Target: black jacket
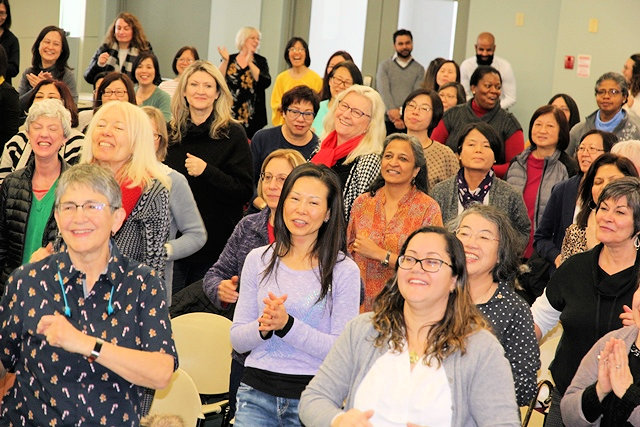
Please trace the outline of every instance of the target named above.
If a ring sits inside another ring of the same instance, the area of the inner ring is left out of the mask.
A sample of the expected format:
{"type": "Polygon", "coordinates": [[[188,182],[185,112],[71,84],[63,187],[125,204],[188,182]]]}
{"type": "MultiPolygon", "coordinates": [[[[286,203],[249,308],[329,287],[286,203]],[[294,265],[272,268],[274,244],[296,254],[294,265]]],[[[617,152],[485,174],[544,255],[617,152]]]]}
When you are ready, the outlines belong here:
{"type": "MultiPolygon", "coordinates": [[[[10,273],[22,264],[23,251],[28,220],[30,212],[32,199],[32,180],[35,167],[35,159],[31,158],[24,169],[17,170],[6,177],[0,188],[0,288],[4,290],[4,285],[10,273]]],[[[55,240],[57,233],[57,227],[52,209],[47,225],[43,234],[42,247],[55,240]]],[[[69,166],[61,157],[61,173],[65,171],[69,166]]]]}

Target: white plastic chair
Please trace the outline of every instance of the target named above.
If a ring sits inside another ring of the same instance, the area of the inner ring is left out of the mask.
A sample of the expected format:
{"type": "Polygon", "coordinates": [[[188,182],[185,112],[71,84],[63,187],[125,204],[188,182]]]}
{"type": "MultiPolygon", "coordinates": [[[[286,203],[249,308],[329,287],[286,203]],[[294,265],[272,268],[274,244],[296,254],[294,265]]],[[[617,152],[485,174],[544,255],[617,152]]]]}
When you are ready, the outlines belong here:
{"type": "Polygon", "coordinates": [[[183,369],[179,368],[174,373],[169,384],[166,388],[162,389],[156,391],[149,413],[159,415],[166,414],[177,415],[182,417],[185,426],[190,427],[194,427],[198,425],[199,419],[205,420],[201,409],[202,407],[199,394],[195,384],[190,376],[183,369]]]}

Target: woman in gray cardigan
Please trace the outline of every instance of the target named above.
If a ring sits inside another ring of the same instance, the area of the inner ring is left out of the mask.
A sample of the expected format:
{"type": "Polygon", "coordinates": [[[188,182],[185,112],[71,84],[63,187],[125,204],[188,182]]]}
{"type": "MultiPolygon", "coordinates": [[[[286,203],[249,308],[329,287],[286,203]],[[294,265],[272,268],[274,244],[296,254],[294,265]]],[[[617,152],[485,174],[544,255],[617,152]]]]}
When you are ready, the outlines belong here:
{"type": "Polygon", "coordinates": [[[487,329],[487,323],[471,302],[468,289],[464,249],[456,236],[440,227],[429,226],[416,231],[409,236],[400,253],[396,277],[388,283],[376,300],[373,313],[363,314],[351,321],[336,342],[314,378],[302,394],[299,409],[300,420],[307,426],[367,425],[394,424],[477,426],[520,426],[511,372],[500,343],[487,329]]]}
{"type": "Polygon", "coordinates": [[[440,205],[443,223],[447,223],[469,206],[475,203],[497,206],[507,214],[521,239],[522,247],[528,242],[531,225],[522,195],[504,181],[495,176],[492,167],[501,149],[500,138],[490,125],[483,122],[469,124],[465,127],[457,144],[457,152],[460,159],[461,167],[456,176],[452,177],[437,184],[431,191],[431,195],[440,205]]]}

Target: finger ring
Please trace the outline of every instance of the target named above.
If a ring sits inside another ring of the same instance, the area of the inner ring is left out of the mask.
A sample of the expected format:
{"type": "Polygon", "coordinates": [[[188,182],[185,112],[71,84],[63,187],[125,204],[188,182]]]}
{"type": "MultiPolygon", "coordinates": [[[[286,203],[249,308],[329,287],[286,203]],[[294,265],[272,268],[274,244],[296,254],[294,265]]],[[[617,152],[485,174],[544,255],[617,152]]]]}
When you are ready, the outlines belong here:
{"type": "Polygon", "coordinates": [[[620,369],[621,367],[621,365],[616,365],[615,367],[616,369],[620,369]]]}

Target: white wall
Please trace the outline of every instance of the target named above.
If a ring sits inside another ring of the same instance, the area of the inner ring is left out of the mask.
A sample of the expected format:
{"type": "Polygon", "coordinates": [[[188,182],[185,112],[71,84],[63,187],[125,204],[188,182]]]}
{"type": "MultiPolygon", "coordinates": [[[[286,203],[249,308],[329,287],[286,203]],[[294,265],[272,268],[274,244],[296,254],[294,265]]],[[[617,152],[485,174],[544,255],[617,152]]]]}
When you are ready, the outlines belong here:
{"type": "Polygon", "coordinates": [[[239,29],[244,26],[252,26],[260,29],[260,19],[262,4],[262,0],[243,0],[240,2],[233,2],[226,0],[211,0],[211,8],[209,20],[209,43],[207,55],[210,60],[215,64],[219,63],[220,57],[216,47],[225,45],[230,53],[238,52],[235,43],[235,36],[239,29]]]}
{"type": "Polygon", "coordinates": [[[452,58],[457,6],[457,2],[450,0],[400,0],[398,27],[408,29],[412,32],[414,40],[413,57],[426,68],[432,59],[437,57],[452,58]]]}

